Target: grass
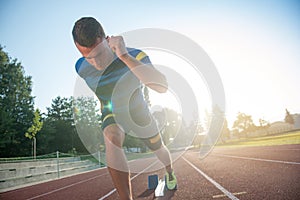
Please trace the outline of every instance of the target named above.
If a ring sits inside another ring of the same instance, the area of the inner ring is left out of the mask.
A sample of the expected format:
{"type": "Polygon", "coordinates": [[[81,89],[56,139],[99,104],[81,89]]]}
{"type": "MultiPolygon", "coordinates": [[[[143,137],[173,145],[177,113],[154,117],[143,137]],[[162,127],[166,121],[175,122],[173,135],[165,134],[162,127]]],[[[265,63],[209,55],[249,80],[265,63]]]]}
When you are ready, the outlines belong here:
{"type": "Polygon", "coordinates": [[[296,144],[300,144],[300,131],[295,131],[297,132],[290,132],[273,135],[267,136],[258,137],[254,138],[244,139],[237,141],[232,141],[226,144],[221,144],[217,146],[223,147],[238,146],[270,146],[279,145],[296,144]]]}

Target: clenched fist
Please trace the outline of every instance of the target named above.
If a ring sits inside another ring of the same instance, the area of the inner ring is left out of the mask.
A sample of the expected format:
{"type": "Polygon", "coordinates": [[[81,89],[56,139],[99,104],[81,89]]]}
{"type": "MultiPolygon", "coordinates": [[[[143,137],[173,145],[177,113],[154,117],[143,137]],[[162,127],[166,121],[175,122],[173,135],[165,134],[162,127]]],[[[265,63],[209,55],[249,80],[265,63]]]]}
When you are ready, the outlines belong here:
{"type": "Polygon", "coordinates": [[[112,49],[119,58],[121,58],[128,55],[128,52],[126,48],[124,40],[122,36],[110,36],[112,37],[107,36],[106,39],[108,42],[109,47],[112,49]]]}

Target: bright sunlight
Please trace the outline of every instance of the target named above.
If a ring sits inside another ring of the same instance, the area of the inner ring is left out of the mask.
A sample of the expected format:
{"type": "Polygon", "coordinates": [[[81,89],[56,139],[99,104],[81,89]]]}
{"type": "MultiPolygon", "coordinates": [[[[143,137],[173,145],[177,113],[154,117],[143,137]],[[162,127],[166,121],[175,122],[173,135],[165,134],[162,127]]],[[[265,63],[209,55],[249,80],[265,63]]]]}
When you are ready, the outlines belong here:
{"type": "MultiPolygon", "coordinates": [[[[204,113],[211,110],[211,98],[208,89],[204,80],[202,76],[197,72],[193,66],[182,58],[169,52],[164,51],[155,49],[157,50],[144,50],[149,56],[152,62],[158,70],[162,66],[172,69],[181,75],[185,79],[192,89],[196,98],[198,105],[198,111],[201,121],[204,117],[204,113]]],[[[156,107],[159,106],[169,108],[174,110],[180,114],[182,110],[180,103],[180,99],[172,92],[172,88],[170,88],[168,92],[164,94],[160,94],[150,90],[150,97],[151,105],[156,107]]],[[[185,119],[189,121],[193,120],[194,116],[191,112],[190,119],[185,119]]],[[[168,78],[168,74],[164,74],[168,78]]]]}

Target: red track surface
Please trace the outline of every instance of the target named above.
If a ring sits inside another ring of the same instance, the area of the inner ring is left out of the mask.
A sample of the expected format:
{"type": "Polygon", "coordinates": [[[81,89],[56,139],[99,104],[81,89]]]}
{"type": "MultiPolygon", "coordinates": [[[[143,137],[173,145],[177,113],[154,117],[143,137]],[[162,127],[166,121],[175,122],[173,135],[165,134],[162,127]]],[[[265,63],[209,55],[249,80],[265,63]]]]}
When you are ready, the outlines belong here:
{"type": "MultiPolygon", "coordinates": [[[[228,148],[216,148],[209,156],[202,160],[199,160],[197,151],[188,151],[173,164],[176,172],[179,185],[178,190],[174,191],[167,191],[164,197],[159,199],[172,199],[176,200],[191,199],[273,199],[299,199],[300,195],[300,145],[284,145],[280,146],[260,147],[228,148]]],[[[110,177],[106,168],[99,170],[48,182],[3,193],[0,194],[0,199],[6,200],[11,199],[46,199],[67,200],[71,199],[86,200],[97,200],[107,195],[107,199],[113,200],[118,199],[118,195],[115,191],[110,177]]],[[[147,190],[147,175],[157,173],[162,177],[164,173],[162,169],[154,172],[147,172],[139,174],[132,174],[132,182],[134,199],[154,199],[154,190],[147,190]]],[[[137,161],[130,163],[141,169],[148,167],[154,163],[149,169],[153,168],[159,164],[154,159],[148,159],[141,162],[137,161]]]]}

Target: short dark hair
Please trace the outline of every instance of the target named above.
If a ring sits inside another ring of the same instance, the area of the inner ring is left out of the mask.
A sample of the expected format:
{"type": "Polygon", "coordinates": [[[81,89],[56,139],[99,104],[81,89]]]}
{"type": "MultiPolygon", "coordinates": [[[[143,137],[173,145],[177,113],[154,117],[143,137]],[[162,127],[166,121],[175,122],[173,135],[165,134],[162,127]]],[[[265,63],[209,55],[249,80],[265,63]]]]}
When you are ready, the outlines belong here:
{"type": "Polygon", "coordinates": [[[74,41],[81,45],[82,46],[86,47],[90,47],[94,44],[95,44],[97,38],[99,37],[104,38],[105,36],[104,30],[103,29],[101,25],[95,18],[91,17],[84,17],[75,22],[72,32],[73,37],[74,41]]]}

